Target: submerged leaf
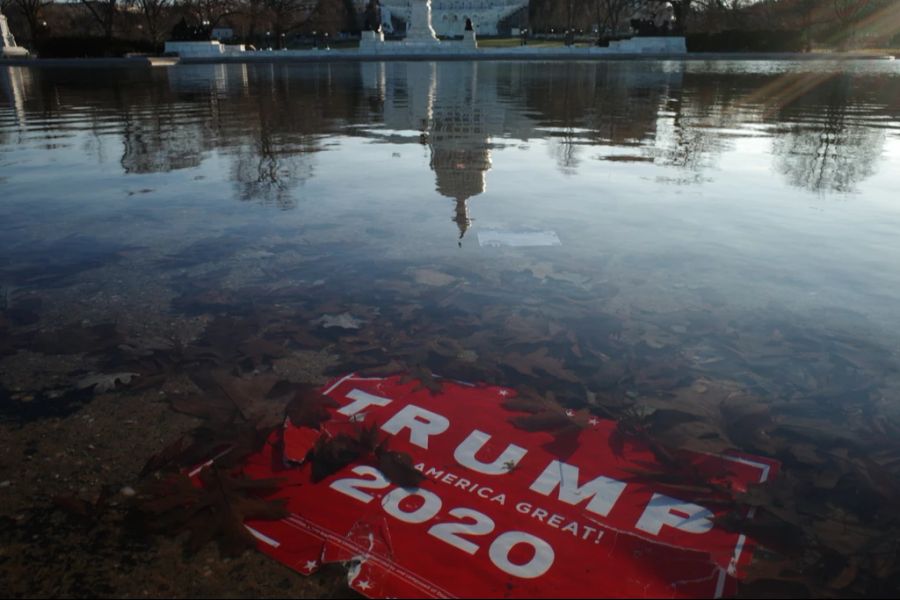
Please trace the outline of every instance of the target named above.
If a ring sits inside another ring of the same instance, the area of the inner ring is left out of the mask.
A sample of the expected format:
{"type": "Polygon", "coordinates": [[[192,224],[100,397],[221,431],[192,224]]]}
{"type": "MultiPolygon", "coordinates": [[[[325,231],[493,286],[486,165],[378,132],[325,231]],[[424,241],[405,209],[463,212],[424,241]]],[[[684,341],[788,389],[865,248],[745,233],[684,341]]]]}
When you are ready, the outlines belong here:
{"type": "Polygon", "coordinates": [[[239,423],[220,423],[213,426],[203,426],[180,438],[149,459],[141,472],[141,476],[157,471],[192,467],[200,463],[209,462],[223,468],[230,468],[241,464],[246,457],[259,451],[271,432],[271,428],[257,429],[253,424],[239,423]]]}
{"type": "Polygon", "coordinates": [[[150,457],[145,464],[140,473],[140,478],[146,475],[165,468],[179,458],[185,451],[189,442],[185,436],[181,436],[158,453],[150,457]]]}
{"type": "Polygon", "coordinates": [[[117,383],[125,385],[129,384],[133,377],[138,377],[140,374],[128,372],[119,372],[121,373],[102,374],[85,377],[76,384],[77,389],[87,389],[93,387],[96,393],[105,393],[114,389],[117,383]]]}
{"type": "Polygon", "coordinates": [[[437,394],[442,391],[442,387],[440,383],[431,371],[424,367],[413,367],[409,369],[407,374],[401,379],[401,383],[407,383],[411,381],[417,381],[419,384],[415,391],[426,389],[433,394],[437,394]]]}
{"type": "Polygon", "coordinates": [[[288,515],[284,500],[269,501],[261,497],[278,489],[281,483],[278,479],[255,480],[213,467],[200,471],[201,486],[195,486],[187,476],[179,474],[154,482],[139,496],[135,506],[153,529],[175,535],[183,531],[190,531],[190,536],[187,545],[189,551],[196,552],[210,542],[215,540],[224,556],[235,556],[256,545],[256,541],[243,524],[245,520],[277,520],[288,515]]]}
{"type": "Polygon", "coordinates": [[[346,434],[340,434],[332,438],[320,437],[311,452],[310,461],[312,465],[312,482],[317,483],[340,470],[365,455],[368,451],[358,439],[346,434]]]}
{"type": "Polygon", "coordinates": [[[286,408],[286,413],[292,424],[298,427],[309,427],[315,429],[319,428],[321,424],[331,418],[327,408],[336,408],[340,406],[336,401],[324,395],[312,386],[302,386],[296,393],[286,408]]]}
{"type": "Polygon", "coordinates": [[[564,413],[547,411],[535,414],[515,416],[510,418],[510,422],[516,427],[525,431],[555,431],[572,425],[571,419],[564,413]]]}
{"type": "Polygon", "coordinates": [[[379,469],[387,478],[391,482],[402,487],[417,487],[420,482],[424,479],[424,475],[414,467],[412,459],[409,454],[402,452],[385,450],[378,453],[379,469]]]}
{"type": "Polygon", "coordinates": [[[857,577],[859,573],[859,568],[856,560],[851,557],[845,567],[834,577],[827,583],[829,587],[836,590],[842,590],[850,586],[857,577]]]}
{"type": "Polygon", "coordinates": [[[224,371],[191,373],[191,380],[205,392],[212,395],[209,402],[214,402],[216,396],[223,397],[235,407],[243,419],[260,427],[267,427],[279,424],[283,421],[287,398],[272,398],[269,393],[280,380],[272,374],[254,376],[249,378],[236,377],[224,371]]]}
{"type": "Polygon", "coordinates": [[[503,363],[521,374],[532,377],[536,377],[540,371],[564,381],[575,383],[579,382],[578,378],[569,370],[565,368],[564,362],[555,357],[549,355],[546,346],[526,355],[514,352],[507,354],[504,359],[503,363]]]}

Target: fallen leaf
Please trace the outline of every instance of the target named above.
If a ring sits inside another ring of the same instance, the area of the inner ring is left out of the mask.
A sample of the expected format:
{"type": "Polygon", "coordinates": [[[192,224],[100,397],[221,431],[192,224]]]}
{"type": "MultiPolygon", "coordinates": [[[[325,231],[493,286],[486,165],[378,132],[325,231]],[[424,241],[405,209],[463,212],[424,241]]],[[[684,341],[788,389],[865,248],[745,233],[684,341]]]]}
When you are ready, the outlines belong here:
{"type": "Polygon", "coordinates": [[[856,561],[851,557],[845,567],[834,577],[828,581],[827,585],[831,588],[837,590],[842,590],[850,586],[856,579],[859,573],[859,567],[856,561]]]}
{"type": "Polygon", "coordinates": [[[214,540],[218,545],[221,553],[226,556],[238,556],[245,550],[256,546],[256,541],[243,524],[245,520],[276,520],[288,516],[283,500],[270,501],[261,497],[278,489],[282,481],[277,479],[255,480],[214,467],[202,469],[199,475],[201,486],[196,486],[186,475],[178,474],[151,483],[136,497],[135,506],[153,530],[176,535],[183,531],[191,532],[186,547],[192,554],[214,540]]]}
{"type": "Polygon", "coordinates": [[[105,393],[115,389],[117,382],[125,385],[129,384],[133,377],[139,377],[139,373],[123,372],[118,373],[106,374],[101,374],[89,376],[82,379],[76,384],[76,389],[83,389],[94,388],[95,393],[105,393]]]}
{"type": "Polygon", "coordinates": [[[395,451],[384,450],[377,453],[377,457],[379,462],[379,470],[393,483],[402,487],[417,487],[420,482],[424,479],[424,475],[414,467],[411,456],[407,453],[395,451]]]}
{"type": "Polygon", "coordinates": [[[324,395],[312,386],[301,386],[296,392],[293,398],[286,408],[286,413],[292,424],[298,427],[308,427],[316,429],[331,417],[327,408],[336,408],[340,406],[336,401],[324,395]]]}
{"type": "Polygon", "coordinates": [[[273,374],[259,375],[248,378],[236,377],[223,371],[191,373],[191,380],[205,392],[223,396],[236,407],[243,419],[261,428],[279,425],[283,420],[287,398],[271,398],[268,393],[281,380],[273,374]]]}
{"type": "Polygon", "coordinates": [[[441,392],[442,388],[441,384],[428,368],[418,366],[409,368],[407,373],[401,379],[401,383],[407,383],[411,381],[417,381],[419,385],[416,390],[426,389],[433,394],[437,394],[441,392]]]}
{"type": "Polygon", "coordinates": [[[320,437],[313,448],[309,459],[312,464],[312,482],[317,483],[362,457],[370,451],[359,439],[343,433],[333,437],[320,437]]]}
{"type": "Polygon", "coordinates": [[[514,352],[506,355],[503,360],[504,364],[524,375],[532,377],[539,377],[538,370],[564,381],[578,383],[579,379],[570,370],[566,369],[562,361],[549,355],[547,348],[542,348],[526,355],[514,352]]]}

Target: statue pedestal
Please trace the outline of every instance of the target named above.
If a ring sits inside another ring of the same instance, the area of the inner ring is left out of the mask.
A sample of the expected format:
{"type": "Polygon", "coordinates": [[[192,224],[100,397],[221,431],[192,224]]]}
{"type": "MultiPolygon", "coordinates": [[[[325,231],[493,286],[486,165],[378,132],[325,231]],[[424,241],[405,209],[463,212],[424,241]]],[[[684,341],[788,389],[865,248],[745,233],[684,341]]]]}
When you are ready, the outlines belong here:
{"type": "Polygon", "coordinates": [[[384,33],[369,31],[362,32],[358,53],[366,56],[377,55],[393,55],[426,56],[450,54],[466,54],[478,52],[476,31],[465,31],[461,41],[439,41],[432,25],[431,0],[391,0],[397,2],[397,6],[409,9],[407,35],[402,41],[384,41],[384,33]]]}
{"type": "Polygon", "coordinates": [[[432,25],[431,0],[410,0],[410,16],[405,43],[412,45],[434,45],[439,43],[432,25]]]}
{"type": "Polygon", "coordinates": [[[377,52],[380,47],[384,44],[384,36],[383,32],[367,31],[362,31],[359,47],[360,51],[367,52],[377,52]]]}
{"type": "Polygon", "coordinates": [[[24,48],[17,46],[15,40],[8,27],[7,20],[0,12],[0,57],[21,57],[28,56],[28,51],[24,48]]]}
{"type": "Polygon", "coordinates": [[[465,49],[470,50],[477,50],[477,44],[476,35],[475,31],[464,31],[463,36],[462,44],[465,49]]]}

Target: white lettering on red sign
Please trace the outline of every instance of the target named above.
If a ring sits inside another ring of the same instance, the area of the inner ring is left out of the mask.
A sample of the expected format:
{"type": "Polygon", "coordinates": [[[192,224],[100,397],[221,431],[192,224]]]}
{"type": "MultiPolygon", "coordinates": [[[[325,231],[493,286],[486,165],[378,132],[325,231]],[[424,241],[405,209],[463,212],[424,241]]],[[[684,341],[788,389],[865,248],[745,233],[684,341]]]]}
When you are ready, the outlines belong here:
{"type": "Polygon", "coordinates": [[[509,444],[499,456],[490,463],[481,462],[476,456],[490,440],[492,436],[476,429],[457,447],[454,453],[455,460],[461,465],[479,473],[490,475],[499,475],[507,473],[519,463],[528,451],[514,444],[509,444]]]}
{"type": "MultiPolygon", "coordinates": [[[[501,533],[488,547],[488,556],[495,566],[509,575],[525,579],[540,577],[549,570],[555,559],[553,548],[545,541],[533,535],[519,531],[501,533]],[[531,558],[521,564],[511,561],[510,554],[517,545],[531,546],[531,558]]],[[[436,494],[426,489],[396,487],[382,498],[382,507],[389,516],[406,523],[422,524],[438,516],[442,508],[442,499],[436,494]],[[415,497],[420,501],[417,507],[409,509],[405,502],[415,497]]],[[[480,550],[480,546],[471,541],[462,539],[461,535],[484,536],[493,532],[495,525],[491,518],[478,511],[467,508],[454,508],[447,513],[458,519],[471,519],[475,523],[442,523],[434,525],[428,530],[428,534],[472,556],[480,550]]],[[[374,497],[360,489],[386,489],[391,485],[384,475],[373,467],[361,465],[353,468],[352,472],[367,478],[345,478],[336,480],[329,484],[331,488],[364,503],[369,503],[374,497]]]]}
{"type": "Polygon", "coordinates": [[[635,527],[638,529],[657,536],[665,525],[687,532],[698,534],[709,532],[713,527],[713,513],[704,507],[694,504],[681,501],[655,492],[635,527]]]}
{"type": "MultiPolygon", "coordinates": [[[[398,378],[344,378],[326,392],[341,405],[329,411],[335,417],[322,425],[322,436],[357,434],[363,426],[376,426],[391,436],[390,449],[407,453],[425,478],[419,487],[405,488],[392,483],[368,456],[321,482],[313,482],[310,468],[279,469],[280,444],[295,444],[291,456],[305,456],[307,440],[286,423],[284,436],[274,434],[262,451],[248,459],[247,474],[255,478],[283,477],[290,482],[283,489],[291,515],[282,522],[254,521],[250,525],[281,544],[262,548],[288,565],[318,565],[317,561],[335,562],[366,552],[356,589],[372,597],[450,597],[468,594],[489,597],[534,596],[685,597],[732,595],[753,550],[753,539],[715,526],[716,511],[659,492],[671,489],[632,473],[667,469],[640,438],[615,438],[616,423],[599,419],[561,434],[519,429],[503,401],[512,391],[481,385],[463,386],[447,380],[438,395],[420,390],[398,378]],[[392,577],[371,578],[388,572],[392,577]]],[[[766,479],[778,465],[764,458],[708,455],[685,451],[674,457],[704,476],[722,479],[737,490],[766,479]]],[[[690,494],[692,502],[708,503],[690,494]]]]}
{"type": "Polygon", "coordinates": [[[346,396],[355,401],[339,409],[337,413],[347,416],[353,416],[363,411],[370,406],[377,406],[382,407],[392,403],[391,399],[374,395],[358,389],[354,389],[346,396]]]}
{"type": "Polygon", "coordinates": [[[410,443],[428,450],[428,438],[433,435],[438,435],[446,431],[450,426],[449,420],[443,416],[415,405],[409,404],[400,410],[381,427],[383,431],[395,435],[404,429],[410,429],[410,443]]]}
{"type": "MultiPolygon", "coordinates": [[[[573,506],[586,502],[586,510],[607,518],[628,485],[624,482],[601,475],[580,485],[580,471],[578,467],[553,459],[530,486],[530,490],[548,497],[557,490],[557,500],[573,506]]],[[[634,528],[658,537],[664,525],[684,532],[702,534],[712,529],[712,513],[704,507],[654,493],[634,528]]],[[[475,429],[456,448],[453,455],[458,464],[474,472],[487,475],[500,475],[511,472],[527,454],[527,449],[511,443],[491,462],[483,462],[477,456],[491,440],[491,435],[475,429]]],[[[408,404],[395,413],[380,429],[394,436],[408,428],[410,443],[427,450],[429,437],[439,435],[450,429],[450,421],[442,415],[413,404],[408,404]]],[[[424,474],[446,484],[472,492],[482,498],[505,504],[506,494],[495,494],[493,489],[448,472],[430,467],[424,474]]],[[[353,416],[371,406],[387,406],[393,400],[354,389],[346,396],[354,401],[338,410],[341,415],[353,416]]],[[[340,491],[363,502],[369,502],[371,497],[359,489],[383,489],[389,485],[387,480],[373,480],[342,479],[340,491]]],[[[577,534],[580,526],[576,523],[563,524],[566,518],[539,507],[533,507],[526,503],[518,503],[528,507],[527,513],[533,518],[552,527],[577,534]]],[[[587,539],[598,529],[581,524],[582,539],[587,539]]],[[[399,505],[394,503],[399,494],[384,508],[399,511],[399,505]]],[[[373,470],[356,473],[375,477],[373,470]]]]}
{"type": "Polygon", "coordinates": [[[604,476],[600,476],[582,486],[578,486],[579,471],[577,467],[558,461],[553,460],[529,488],[534,491],[544,495],[549,495],[559,486],[558,500],[571,505],[576,505],[587,500],[587,510],[604,517],[608,515],[626,487],[626,483],[604,476]]]}

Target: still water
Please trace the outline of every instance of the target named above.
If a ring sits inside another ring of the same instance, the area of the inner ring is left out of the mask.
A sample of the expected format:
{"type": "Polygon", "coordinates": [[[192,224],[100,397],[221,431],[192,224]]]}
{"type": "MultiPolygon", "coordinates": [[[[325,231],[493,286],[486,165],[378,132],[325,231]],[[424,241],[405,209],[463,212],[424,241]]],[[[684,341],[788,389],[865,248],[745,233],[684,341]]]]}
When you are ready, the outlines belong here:
{"type": "MultiPolygon", "coordinates": [[[[669,445],[712,451],[733,448],[777,457],[786,468],[781,501],[769,516],[810,543],[801,551],[781,548],[802,577],[765,576],[789,587],[857,593],[897,590],[894,557],[898,514],[900,405],[900,68],[894,63],[643,62],[613,63],[429,62],[295,65],[187,65],[138,71],[0,68],[0,427],[44,436],[41,423],[75,419],[104,393],[178,395],[192,369],[221,368],[246,377],[273,372],[292,381],[317,382],[352,370],[417,371],[528,388],[607,417],[631,418],[669,445]],[[128,375],[91,389],[94,375],[128,375]]],[[[22,508],[33,503],[13,458],[0,464],[3,497],[22,508]]]]}

